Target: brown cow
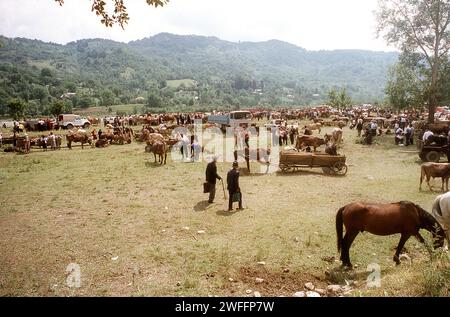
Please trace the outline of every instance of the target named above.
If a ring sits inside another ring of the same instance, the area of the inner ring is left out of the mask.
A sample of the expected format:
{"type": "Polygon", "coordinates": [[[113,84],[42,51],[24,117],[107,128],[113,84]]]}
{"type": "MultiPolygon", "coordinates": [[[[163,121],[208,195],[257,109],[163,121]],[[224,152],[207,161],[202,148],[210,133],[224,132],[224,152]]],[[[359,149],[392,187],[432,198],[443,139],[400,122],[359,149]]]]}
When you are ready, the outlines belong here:
{"type": "Polygon", "coordinates": [[[314,152],[316,152],[316,149],[322,145],[326,144],[325,140],[317,137],[304,135],[305,136],[298,136],[297,139],[296,146],[295,146],[297,150],[301,150],[302,149],[306,146],[307,147],[311,146],[314,148],[314,152]]]}
{"type": "Polygon", "coordinates": [[[154,152],[155,162],[156,164],[156,156],[158,153],[159,158],[159,162],[161,166],[162,164],[166,165],[167,153],[169,149],[169,148],[165,142],[158,141],[154,141],[153,143],[146,146],[145,151],[148,152],[154,152]]]}
{"type": "Polygon", "coordinates": [[[308,129],[312,131],[314,130],[318,130],[320,135],[321,131],[322,124],[320,123],[316,123],[314,124],[310,124],[304,127],[306,128],[304,129],[308,129]]]}
{"type": "Polygon", "coordinates": [[[91,144],[92,142],[91,138],[89,137],[88,133],[80,131],[74,132],[70,131],[68,135],[66,135],[67,145],[70,148],[68,149],[72,149],[71,146],[72,142],[80,142],[83,150],[84,143],[88,143],[91,144]]]}
{"type": "Polygon", "coordinates": [[[436,178],[438,177],[442,179],[442,189],[444,192],[444,180],[446,184],[446,191],[448,191],[448,185],[450,174],[450,163],[432,163],[428,162],[430,163],[425,163],[421,165],[421,174],[419,190],[422,190],[422,183],[424,178],[426,178],[427,184],[432,192],[432,187],[430,184],[430,178],[436,178]]]}

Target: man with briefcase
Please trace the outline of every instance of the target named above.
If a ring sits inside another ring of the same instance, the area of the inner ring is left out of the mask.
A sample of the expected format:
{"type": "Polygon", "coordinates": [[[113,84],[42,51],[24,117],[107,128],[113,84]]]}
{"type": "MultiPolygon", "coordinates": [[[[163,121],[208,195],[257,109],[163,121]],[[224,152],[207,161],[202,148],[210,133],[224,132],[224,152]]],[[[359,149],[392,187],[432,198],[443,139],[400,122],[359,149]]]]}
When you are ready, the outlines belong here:
{"type": "Polygon", "coordinates": [[[238,211],[243,209],[242,204],[242,194],[239,185],[239,174],[238,163],[239,162],[235,161],[232,166],[232,170],[229,171],[227,175],[227,188],[229,192],[229,202],[228,211],[232,211],[232,206],[233,202],[239,202],[239,207],[238,211]]]}
{"type": "Polygon", "coordinates": [[[208,203],[213,203],[214,201],[216,189],[216,181],[217,179],[222,180],[222,179],[217,173],[217,167],[216,163],[217,161],[217,157],[213,157],[213,161],[208,164],[206,170],[206,181],[204,184],[204,192],[207,193],[209,192],[209,198],[208,203]]]}

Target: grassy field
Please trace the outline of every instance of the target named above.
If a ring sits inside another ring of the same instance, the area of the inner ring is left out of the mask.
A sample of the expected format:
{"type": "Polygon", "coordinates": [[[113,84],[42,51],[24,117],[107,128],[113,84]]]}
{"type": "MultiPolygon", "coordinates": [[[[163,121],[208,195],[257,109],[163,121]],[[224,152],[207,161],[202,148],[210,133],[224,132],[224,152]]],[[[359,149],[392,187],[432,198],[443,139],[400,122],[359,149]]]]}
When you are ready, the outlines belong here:
{"type": "MultiPolygon", "coordinates": [[[[344,279],[357,281],[348,296],[449,296],[449,257],[431,262],[427,249],[412,238],[406,243],[406,250],[412,261],[395,267],[392,258],[400,236],[380,237],[365,233],[358,236],[350,251],[355,270],[344,274],[340,272],[336,247],[335,216],[339,208],[353,201],[388,202],[410,200],[429,210],[437,193],[418,189],[420,163],[414,148],[394,147],[392,137],[378,140],[372,147],[355,144],[355,131],[344,131],[345,146],[339,151],[348,157],[349,171],[346,177],[325,176],[320,169],[308,169],[292,174],[245,175],[240,178],[245,211],[229,213],[219,184],[215,204],[209,206],[202,191],[206,163],[174,163],[169,156],[167,166],[153,164],[153,155],[144,154],[144,144],[135,143],[98,149],[76,147],[72,150],[64,148],[57,152],[34,150],[28,156],[0,152],[0,296],[22,295],[27,296],[206,296],[211,295],[246,296],[246,290],[258,291],[264,296],[291,296],[308,282],[322,288],[335,283],[345,284],[344,279]],[[366,288],[367,266],[376,262],[381,268],[381,288],[366,288]],[[67,265],[77,263],[81,271],[81,288],[70,288],[66,283],[67,265]],[[264,283],[256,284],[255,278],[264,278],[264,283]]],[[[225,176],[231,163],[219,163],[219,175],[225,176]]],[[[430,234],[422,233],[430,241],[430,234]]],[[[260,167],[254,162],[252,168],[260,167]]]]}
{"type": "Polygon", "coordinates": [[[74,113],[86,116],[98,116],[102,117],[107,116],[116,116],[117,113],[130,115],[134,114],[135,107],[137,109],[137,113],[142,113],[143,104],[127,104],[125,105],[113,105],[109,107],[97,106],[99,107],[91,107],[84,109],[80,109],[74,110],[74,113]],[[109,108],[112,110],[109,112],[109,108]]]}
{"type": "Polygon", "coordinates": [[[185,86],[186,87],[191,87],[196,86],[197,82],[195,80],[191,79],[181,79],[179,80],[167,80],[167,86],[171,88],[179,88],[183,83],[185,86]]]}

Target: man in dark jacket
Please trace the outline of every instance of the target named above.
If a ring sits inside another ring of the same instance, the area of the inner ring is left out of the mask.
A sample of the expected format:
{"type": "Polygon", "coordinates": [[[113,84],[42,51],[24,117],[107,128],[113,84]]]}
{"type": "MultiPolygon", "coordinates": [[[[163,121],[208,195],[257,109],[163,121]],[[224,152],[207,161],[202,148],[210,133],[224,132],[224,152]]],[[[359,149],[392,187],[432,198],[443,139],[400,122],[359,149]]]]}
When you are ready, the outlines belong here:
{"type": "Polygon", "coordinates": [[[208,202],[212,203],[214,202],[216,187],[215,189],[217,179],[221,180],[222,179],[217,173],[217,168],[216,164],[217,160],[217,157],[214,157],[212,162],[211,162],[207,165],[206,174],[206,180],[209,184],[209,190],[210,188],[209,194],[209,198],[208,202]]]}
{"type": "Polygon", "coordinates": [[[229,192],[229,202],[228,211],[232,211],[233,197],[234,194],[239,193],[239,210],[243,209],[242,206],[242,194],[240,190],[239,183],[239,176],[238,163],[236,160],[233,164],[233,169],[228,172],[227,177],[227,188],[229,192]]]}

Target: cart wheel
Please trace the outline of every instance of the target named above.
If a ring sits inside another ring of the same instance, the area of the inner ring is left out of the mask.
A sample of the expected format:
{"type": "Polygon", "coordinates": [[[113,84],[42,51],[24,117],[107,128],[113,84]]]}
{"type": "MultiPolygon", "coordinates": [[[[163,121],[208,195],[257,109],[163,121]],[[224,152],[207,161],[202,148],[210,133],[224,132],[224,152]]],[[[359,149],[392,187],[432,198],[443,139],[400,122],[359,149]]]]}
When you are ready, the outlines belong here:
{"type": "Polygon", "coordinates": [[[348,168],[346,164],[341,162],[337,162],[333,165],[332,169],[335,174],[342,175],[342,176],[347,174],[348,168]]]}
{"type": "Polygon", "coordinates": [[[280,170],[285,173],[286,172],[288,171],[288,166],[283,164],[284,165],[279,165],[280,170]]]}
{"type": "Polygon", "coordinates": [[[429,151],[425,156],[426,161],[431,162],[439,162],[440,158],[440,154],[438,152],[434,151],[429,151]]]}

